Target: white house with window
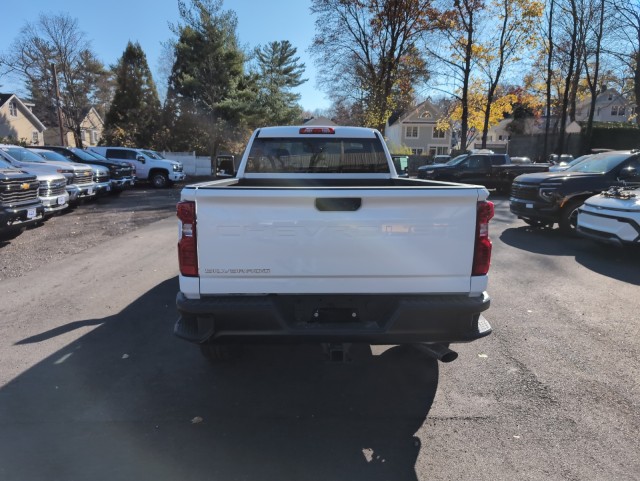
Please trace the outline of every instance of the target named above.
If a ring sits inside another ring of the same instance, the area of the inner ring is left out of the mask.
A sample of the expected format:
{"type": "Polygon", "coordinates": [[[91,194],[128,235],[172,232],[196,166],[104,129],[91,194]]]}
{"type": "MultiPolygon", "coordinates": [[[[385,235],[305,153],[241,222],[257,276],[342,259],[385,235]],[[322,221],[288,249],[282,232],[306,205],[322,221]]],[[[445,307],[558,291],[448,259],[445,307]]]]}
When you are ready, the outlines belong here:
{"type": "MultiPolygon", "coordinates": [[[[610,89],[603,85],[601,92],[597,95],[593,120],[597,122],[631,122],[636,113],[636,106],[614,89],[610,89]]],[[[587,121],[588,119],[591,107],[591,97],[587,95],[587,98],[583,100],[576,105],[576,121],[587,121]]]]}
{"type": "Polygon", "coordinates": [[[426,101],[398,115],[392,115],[387,122],[385,129],[385,136],[386,140],[398,146],[403,145],[411,149],[414,155],[427,155],[431,156],[450,153],[451,143],[451,129],[439,130],[436,126],[439,113],[430,101],[426,101]]]}
{"type": "Polygon", "coordinates": [[[6,94],[0,93],[0,137],[12,138],[17,141],[24,141],[28,144],[33,145],[44,145],[44,133],[46,128],[35,115],[32,111],[34,104],[24,102],[14,94],[6,94]]]}

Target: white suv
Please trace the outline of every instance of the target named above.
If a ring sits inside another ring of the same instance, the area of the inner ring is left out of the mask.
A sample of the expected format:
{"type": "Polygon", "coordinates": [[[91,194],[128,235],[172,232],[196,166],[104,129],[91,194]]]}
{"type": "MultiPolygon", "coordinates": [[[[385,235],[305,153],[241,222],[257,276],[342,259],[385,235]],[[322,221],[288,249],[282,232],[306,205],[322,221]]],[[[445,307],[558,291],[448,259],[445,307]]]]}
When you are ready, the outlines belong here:
{"type": "Polygon", "coordinates": [[[627,244],[640,245],[640,187],[631,188],[627,187],[613,187],[607,191],[587,199],[579,211],[577,222],[577,232],[583,236],[599,241],[621,246],[627,244]]]}

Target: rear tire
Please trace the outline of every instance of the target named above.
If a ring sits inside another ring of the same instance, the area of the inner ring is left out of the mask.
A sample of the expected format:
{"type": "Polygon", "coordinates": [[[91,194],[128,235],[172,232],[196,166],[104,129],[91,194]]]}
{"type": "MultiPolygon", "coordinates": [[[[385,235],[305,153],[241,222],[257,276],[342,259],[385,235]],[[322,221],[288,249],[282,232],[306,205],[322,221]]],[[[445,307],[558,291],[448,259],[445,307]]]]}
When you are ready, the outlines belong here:
{"type": "Polygon", "coordinates": [[[579,207],[583,205],[584,201],[576,199],[569,202],[565,205],[561,212],[559,223],[560,230],[565,234],[570,235],[576,235],[576,231],[578,212],[579,207]]]}

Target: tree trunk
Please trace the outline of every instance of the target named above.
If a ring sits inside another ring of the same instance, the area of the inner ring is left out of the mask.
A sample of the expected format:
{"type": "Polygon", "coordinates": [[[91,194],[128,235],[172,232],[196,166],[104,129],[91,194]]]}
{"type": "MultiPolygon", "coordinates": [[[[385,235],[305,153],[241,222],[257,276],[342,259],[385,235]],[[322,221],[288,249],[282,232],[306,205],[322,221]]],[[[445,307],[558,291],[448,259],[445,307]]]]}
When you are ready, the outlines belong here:
{"type": "Polygon", "coordinates": [[[565,145],[564,145],[566,125],[568,105],[569,101],[569,94],[572,78],[574,71],[576,48],[577,24],[577,11],[576,0],[571,0],[571,8],[573,20],[573,24],[572,39],[568,71],[565,80],[565,85],[561,113],[559,138],[557,148],[557,154],[560,155],[564,152],[565,145]]]}
{"type": "Polygon", "coordinates": [[[552,68],[553,45],[552,27],[553,23],[553,16],[555,1],[551,0],[548,27],[548,37],[549,49],[547,61],[546,97],[546,109],[545,130],[543,152],[543,157],[542,161],[548,161],[548,148],[551,111],[551,93],[552,73],[551,66],[552,68]]]}

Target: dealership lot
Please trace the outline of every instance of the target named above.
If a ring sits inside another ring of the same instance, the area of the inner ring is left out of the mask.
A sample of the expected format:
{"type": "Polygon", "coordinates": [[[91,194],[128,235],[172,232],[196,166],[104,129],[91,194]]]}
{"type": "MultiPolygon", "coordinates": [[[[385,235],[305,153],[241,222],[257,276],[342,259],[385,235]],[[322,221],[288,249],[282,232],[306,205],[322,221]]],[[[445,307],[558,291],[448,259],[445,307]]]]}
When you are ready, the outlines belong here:
{"type": "Polygon", "coordinates": [[[0,246],[0,447],[0,480],[258,479],[467,480],[640,480],[640,454],[636,447],[640,421],[640,330],[639,326],[640,252],[600,246],[589,241],[564,237],[556,230],[533,230],[510,214],[507,198],[496,198],[496,216],[491,225],[494,252],[489,291],[493,303],[486,316],[495,329],[491,337],[455,348],[461,356],[451,364],[438,364],[405,348],[357,346],[351,364],[327,364],[317,346],[269,346],[248,348],[242,361],[212,369],[192,346],[172,337],[177,280],[175,203],[180,189],[155,190],[142,186],[106,202],[85,204],[0,246]]]}

